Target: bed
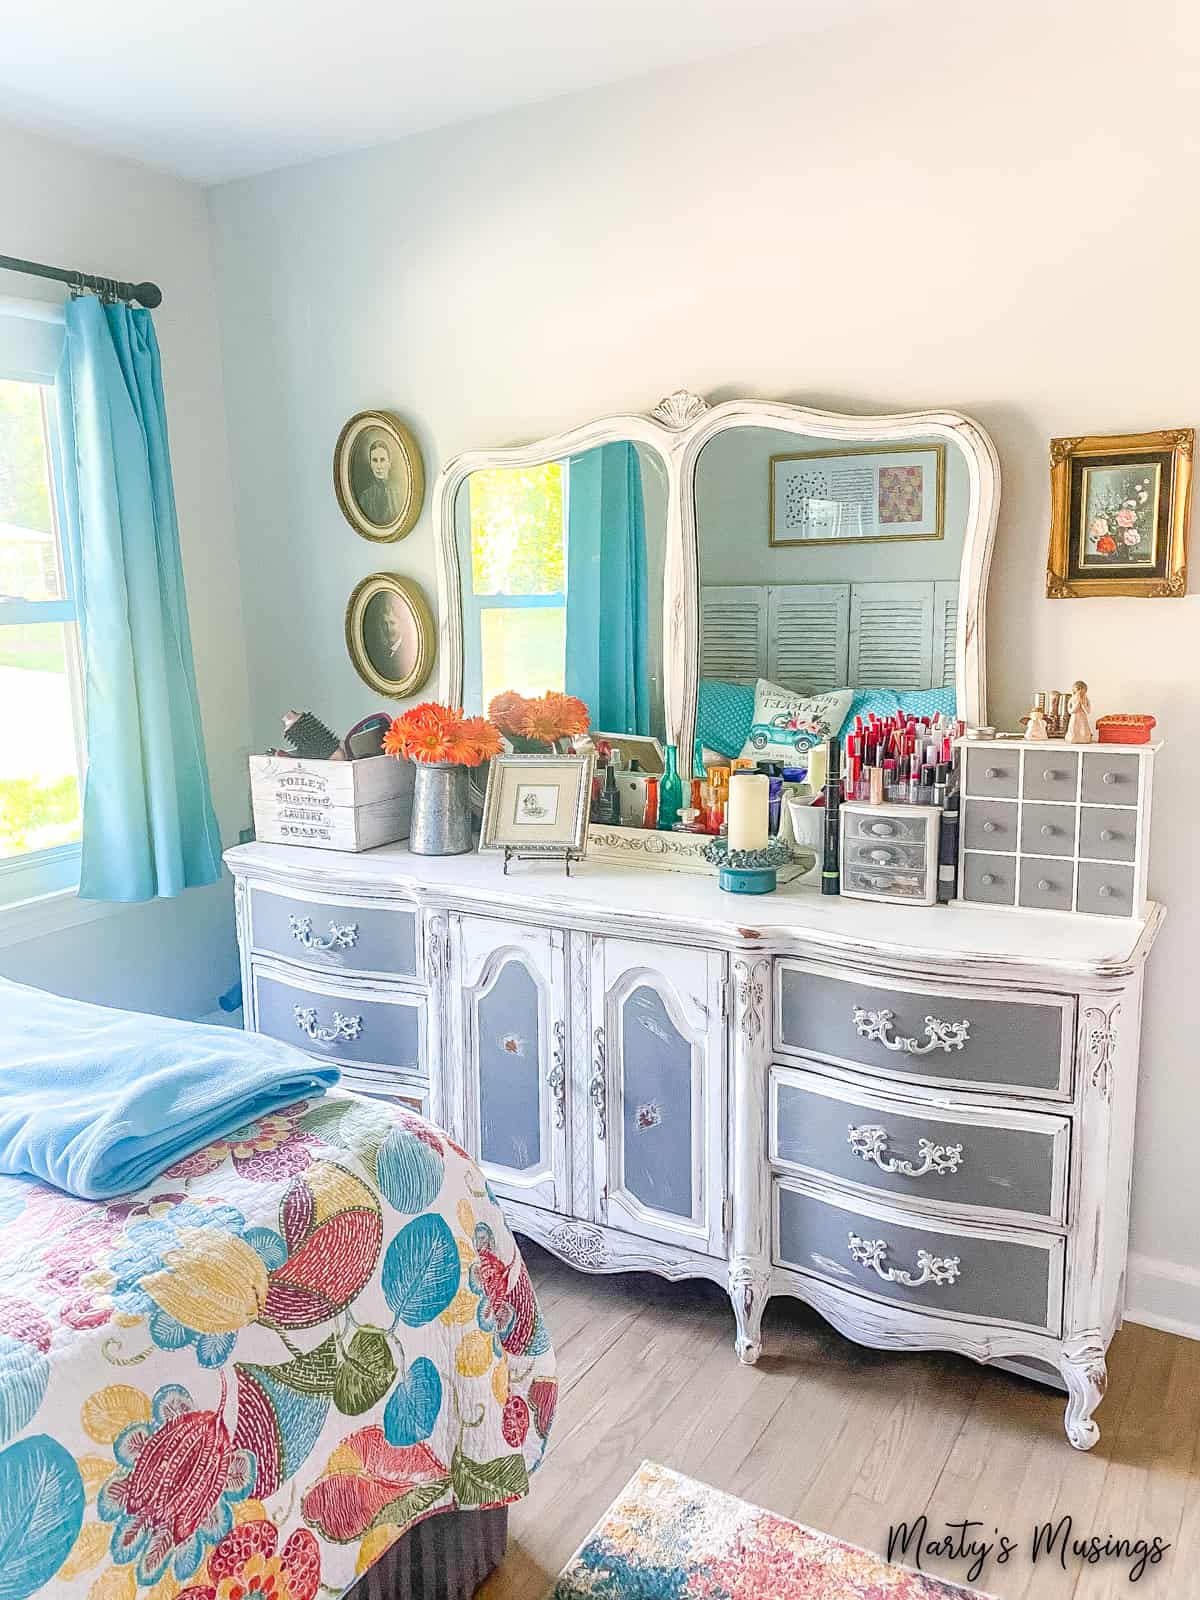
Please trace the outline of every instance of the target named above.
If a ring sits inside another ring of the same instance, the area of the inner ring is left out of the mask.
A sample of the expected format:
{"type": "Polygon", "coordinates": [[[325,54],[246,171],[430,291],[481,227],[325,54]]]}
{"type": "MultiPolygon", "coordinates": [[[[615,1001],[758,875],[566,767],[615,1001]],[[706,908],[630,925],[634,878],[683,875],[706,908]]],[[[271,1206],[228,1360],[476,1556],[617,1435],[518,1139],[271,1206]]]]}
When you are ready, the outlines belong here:
{"type": "Polygon", "coordinates": [[[507,1504],[524,1496],[545,1448],[557,1397],[552,1344],[515,1242],[475,1163],[440,1131],[402,1107],[337,1090],[272,1114],[182,1159],[142,1190],[108,1203],[79,1200],[31,1179],[0,1176],[0,1591],[7,1600],[252,1600],[306,1600],[352,1592],[355,1600],[468,1595],[503,1555],[507,1504]]]}

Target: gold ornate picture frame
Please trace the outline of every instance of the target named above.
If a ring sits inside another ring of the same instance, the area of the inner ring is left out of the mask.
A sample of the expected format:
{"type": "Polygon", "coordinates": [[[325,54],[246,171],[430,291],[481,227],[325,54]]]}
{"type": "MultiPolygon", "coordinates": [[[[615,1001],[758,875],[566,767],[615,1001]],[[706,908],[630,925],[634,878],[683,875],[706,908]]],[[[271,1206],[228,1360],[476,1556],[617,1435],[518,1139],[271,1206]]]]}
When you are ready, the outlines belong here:
{"type": "Polygon", "coordinates": [[[1182,597],[1187,591],[1187,556],[1194,429],[1171,429],[1135,435],[1085,436],[1052,439],[1050,451],[1052,516],[1045,590],[1049,598],[1128,596],[1152,598],[1182,597]]]}
{"type": "Polygon", "coordinates": [[[391,412],[373,410],[357,413],[343,426],[334,449],[333,478],[336,498],[343,515],[360,536],[373,542],[391,542],[406,536],[418,520],[424,499],[424,468],[419,446],[409,429],[391,412]]]}
{"type": "Polygon", "coordinates": [[[363,580],[354,590],[346,608],[345,633],[348,652],[359,676],[377,693],[395,699],[407,698],[421,689],[432,671],[436,652],[436,635],[433,615],[421,589],[413,580],[386,573],[375,573],[363,580]]]}

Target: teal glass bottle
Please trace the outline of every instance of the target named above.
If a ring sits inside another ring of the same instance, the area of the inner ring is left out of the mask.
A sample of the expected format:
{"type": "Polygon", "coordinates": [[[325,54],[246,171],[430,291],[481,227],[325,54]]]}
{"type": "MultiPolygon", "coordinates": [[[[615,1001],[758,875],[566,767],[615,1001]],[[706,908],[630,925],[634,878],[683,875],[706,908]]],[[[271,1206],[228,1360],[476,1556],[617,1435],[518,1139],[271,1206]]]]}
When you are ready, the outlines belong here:
{"type": "Polygon", "coordinates": [[[678,768],[677,746],[668,745],[666,749],[665,768],[659,784],[658,830],[671,830],[679,820],[679,812],[682,805],[682,786],[678,768]]]}

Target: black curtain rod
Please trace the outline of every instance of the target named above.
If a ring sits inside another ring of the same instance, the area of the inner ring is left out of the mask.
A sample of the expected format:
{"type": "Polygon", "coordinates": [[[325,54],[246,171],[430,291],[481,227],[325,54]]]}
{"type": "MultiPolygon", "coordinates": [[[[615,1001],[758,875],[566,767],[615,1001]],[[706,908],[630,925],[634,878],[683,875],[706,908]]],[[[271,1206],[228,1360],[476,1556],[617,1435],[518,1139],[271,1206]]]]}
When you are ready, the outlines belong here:
{"type": "Polygon", "coordinates": [[[162,290],[152,282],[130,283],[50,266],[23,259],[0,255],[0,269],[36,276],[61,282],[71,286],[93,291],[102,297],[127,301],[136,301],[148,309],[158,308],[162,301],[162,290]]]}

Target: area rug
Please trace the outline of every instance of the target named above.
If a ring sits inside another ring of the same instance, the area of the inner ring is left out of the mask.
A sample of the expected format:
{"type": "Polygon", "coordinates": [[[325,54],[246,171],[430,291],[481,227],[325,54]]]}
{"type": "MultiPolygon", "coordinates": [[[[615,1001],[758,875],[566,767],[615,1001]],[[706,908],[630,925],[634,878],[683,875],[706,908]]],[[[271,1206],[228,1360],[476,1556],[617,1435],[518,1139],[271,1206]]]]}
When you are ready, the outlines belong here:
{"type": "Polygon", "coordinates": [[[882,1561],[880,1557],[761,1509],[651,1462],[644,1462],[558,1578],[550,1600],[766,1600],[989,1600],[980,1592],[882,1561]]]}

